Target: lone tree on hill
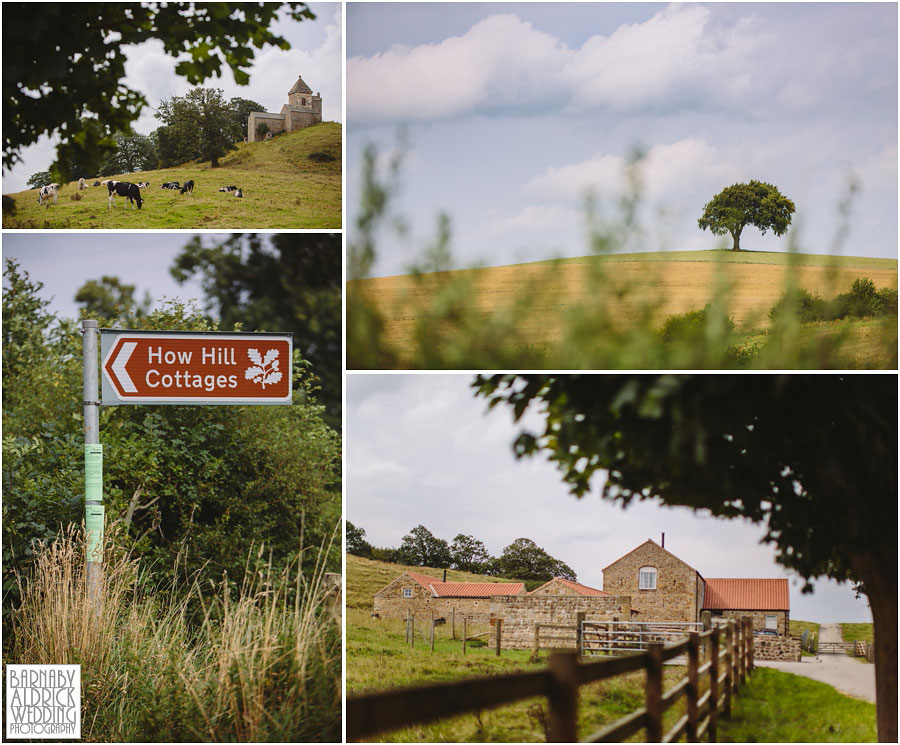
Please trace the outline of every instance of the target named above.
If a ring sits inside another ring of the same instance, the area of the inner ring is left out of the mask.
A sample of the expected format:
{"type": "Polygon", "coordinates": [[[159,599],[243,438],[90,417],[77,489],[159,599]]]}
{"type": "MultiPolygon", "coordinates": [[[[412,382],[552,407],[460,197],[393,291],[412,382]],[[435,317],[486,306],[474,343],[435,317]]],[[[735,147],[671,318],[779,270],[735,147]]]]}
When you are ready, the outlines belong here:
{"type": "Polygon", "coordinates": [[[764,526],[763,542],[775,544],[775,559],[807,580],[821,576],[855,582],[868,599],[874,623],[878,739],[897,743],[897,381],[895,376],[712,375],[500,375],[476,378],[477,394],[512,407],[517,422],[533,403],[545,420],[544,432],[521,431],[513,446],[518,458],[547,451],[575,495],[584,496],[598,470],[602,496],[626,506],[634,500],[652,499],[671,506],[685,506],[725,518],[741,517],[764,526]]]}
{"type": "Polygon", "coordinates": [[[776,236],[783,236],[791,222],[791,217],[795,210],[795,205],[791,200],[783,196],[773,184],[752,180],[747,184],[735,184],[725,188],[705,205],[703,213],[698,222],[699,227],[704,230],[708,228],[715,236],[730,233],[733,239],[733,251],[740,251],[740,235],[745,226],[752,225],[758,228],[764,236],[770,228],[776,236]]]}

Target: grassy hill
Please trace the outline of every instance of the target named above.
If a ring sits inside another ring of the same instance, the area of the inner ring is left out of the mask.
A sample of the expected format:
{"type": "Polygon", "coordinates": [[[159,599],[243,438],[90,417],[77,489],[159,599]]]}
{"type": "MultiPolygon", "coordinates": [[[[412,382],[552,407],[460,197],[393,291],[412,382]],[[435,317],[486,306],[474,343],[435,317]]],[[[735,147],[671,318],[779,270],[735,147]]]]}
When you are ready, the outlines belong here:
{"type": "MultiPolygon", "coordinates": [[[[115,175],[110,178],[133,182],[148,181],[153,185],[141,191],[144,202],[141,210],[124,209],[120,197],[117,208],[108,210],[106,186],[90,187],[79,192],[76,181],[61,186],[58,203],[45,208],[37,204],[37,189],[7,195],[16,201],[15,215],[3,214],[3,228],[146,229],[174,228],[181,229],[342,229],[342,128],[339,123],[327,122],[262,142],[238,144],[238,148],[221,160],[218,168],[212,169],[209,163],[188,163],[172,168],[136,173],[115,175]],[[161,189],[160,185],[168,180],[183,183],[191,178],[195,183],[193,194],[161,189]],[[236,185],[245,191],[242,200],[217,191],[220,186],[236,185]]],[[[85,179],[88,184],[101,179],[85,179]]]]}
{"type": "MultiPolygon", "coordinates": [[[[879,288],[897,288],[897,260],[809,254],[715,250],[613,254],[427,274],[364,279],[349,283],[349,289],[376,309],[383,319],[381,342],[396,353],[404,366],[431,366],[418,346],[424,343],[434,344],[435,330],[447,329],[447,339],[464,348],[465,336],[454,337],[454,323],[472,337],[508,323],[522,348],[535,350],[548,367],[580,367],[578,351],[571,348],[573,330],[587,334],[605,324],[624,330],[638,323],[658,329],[669,316],[700,310],[717,295],[721,298],[739,333],[755,344],[771,325],[767,314],[790,282],[827,300],[848,291],[857,277],[868,277],[879,288]],[[463,319],[421,331],[434,318],[463,319]]],[[[889,323],[849,322],[808,329],[810,340],[844,331],[841,341],[853,356],[852,367],[890,367],[896,356],[896,318],[889,323]]],[[[460,359],[455,367],[490,367],[460,359]]],[[[348,334],[357,320],[348,313],[348,334]]],[[[639,366],[633,359],[625,367],[639,366]]]]}

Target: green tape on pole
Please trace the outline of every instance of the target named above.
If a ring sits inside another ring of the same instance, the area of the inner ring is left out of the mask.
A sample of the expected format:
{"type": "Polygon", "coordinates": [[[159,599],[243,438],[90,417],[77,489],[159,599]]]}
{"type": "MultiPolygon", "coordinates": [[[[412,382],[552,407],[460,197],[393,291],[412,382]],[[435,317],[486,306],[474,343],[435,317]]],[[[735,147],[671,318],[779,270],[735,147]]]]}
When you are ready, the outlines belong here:
{"type": "Polygon", "coordinates": [[[85,519],[87,550],[87,561],[96,562],[102,562],[104,522],[105,509],[103,505],[87,505],[85,511],[85,519]]]}
{"type": "Polygon", "coordinates": [[[92,501],[102,502],[103,498],[103,465],[102,444],[85,444],[85,500],[92,501]]]}

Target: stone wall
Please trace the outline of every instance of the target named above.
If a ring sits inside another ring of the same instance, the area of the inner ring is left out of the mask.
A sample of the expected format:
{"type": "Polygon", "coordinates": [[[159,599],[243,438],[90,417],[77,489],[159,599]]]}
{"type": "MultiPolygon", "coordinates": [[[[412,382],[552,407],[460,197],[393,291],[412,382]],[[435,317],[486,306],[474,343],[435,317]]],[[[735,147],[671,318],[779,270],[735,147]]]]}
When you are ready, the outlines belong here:
{"type": "Polygon", "coordinates": [[[280,114],[273,114],[262,112],[252,112],[248,118],[248,142],[262,141],[266,137],[257,133],[257,127],[263,122],[267,125],[269,132],[273,135],[281,133],[285,131],[285,117],[280,114]]]}
{"type": "Polygon", "coordinates": [[[642,622],[663,621],[697,622],[699,618],[701,579],[696,571],[684,562],[650,540],[604,569],[603,590],[613,596],[630,596],[632,608],[640,611],[633,620],[642,622]],[[639,589],[639,570],[647,565],[657,568],[657,588],[653,590],[639,589]]]}
{"type": "Polygon", "coordinates": [[[780,636],[787,636],[789,629],[789,612],[785,611],[762,611],[730,610],[720,611],[712,610],[712,616],[727,619],[735,619],[739,620],[743,617],[747,616],[753,618],[753,626],[754,630],[762,629],[766,628],[766,615],[776,615],[777,619],[777,631],[780,636]]]}
{"type": "MultiPolygon", "coordinates": [[[[554,624],[575,627],[577,613],[584,612],[586,621],[628,620],[630,613],[630,601],[629,597],[595,596],[526,595],[511,597],[495,596],[490,604],[491,629],[489,644],[493,647],[496,643],[496,619],[501,619],[501,649],[527,649],[532,648],[535,624],[554,624]]],[[[575,647],[575,633],[562,630],[547,630],[547,636],[560,637],[559,648],[575,647]]]]}
{"type": "Polygon", "coordinates": [[[801,661],[801,639],[794,637],[757,636],[753,637],[754,651],[754,660],[760,660],[793,661],[797,662],[801,661]]]}

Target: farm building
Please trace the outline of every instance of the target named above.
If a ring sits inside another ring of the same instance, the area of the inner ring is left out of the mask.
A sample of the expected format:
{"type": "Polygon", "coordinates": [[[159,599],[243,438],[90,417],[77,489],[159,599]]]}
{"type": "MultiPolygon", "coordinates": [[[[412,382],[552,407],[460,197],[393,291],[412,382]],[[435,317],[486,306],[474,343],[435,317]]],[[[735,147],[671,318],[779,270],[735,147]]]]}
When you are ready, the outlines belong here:
{"type": "Polygon", "coordinates": [[[569,580],[560,577],[556,577],[529,593],[529,595],[536,596],[548,595],[557,596],[574,596],[576,595],[590,597],[609,595],[606,592],[569,580]]]}
{"type": "Polygon", "coordinates": [[[612,595],[630,596],[632,609],[641,621],[662,621],[699,622],[701,610],[709,610],[714,617],[737,618],[748,615],[754,618],[754,628],[772,628],[782,635],[787,634],[790,608],[787,579],[704,579],[699,572],[652,540],[648,540],[604,569],[604,591],[612,595]]]}
{"type": "Polygon", "coordinates": [[[250,112],[248,119],[248,142],[263,140],[272,135],[299,130],[322,121],[322,101],[318,91],[314,96],[308,85],[299,77],[288,93],[288,103],[283,105],[279,113],[265,112],[250,112]]]}
{"type": "Polygon", "coordinates": [[[703,603],[703,610],[710,610],[713,616],[727,619],[748,616],[753,617],[754,629],[773,629],[783,636],[787,635],[789,627],[789,588],[787,579],[706,579],[705,584],[705,593],[703,603]]]}
{"type": "Polygon", "coordinates": [[[448,618],[454,614],[457,619],[465,618],[472,622],[487,623],[490,615],[490,602],[492,597],[525,595],[524,583],[498,582],[479,583],[465,582],[446,582],[430,576],[410,571],[406,571],[374,595],[374,613],[383,618],[405,618],[408,613],[419,615],[429,615],[433,612],[435,618],[448,618]]]}

